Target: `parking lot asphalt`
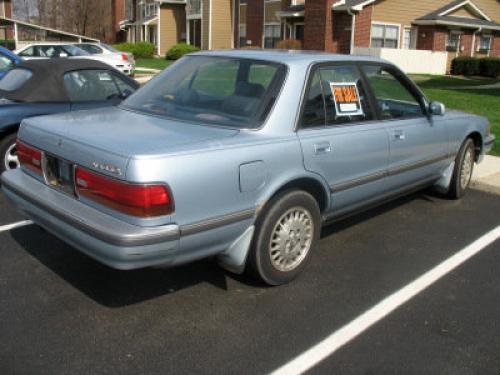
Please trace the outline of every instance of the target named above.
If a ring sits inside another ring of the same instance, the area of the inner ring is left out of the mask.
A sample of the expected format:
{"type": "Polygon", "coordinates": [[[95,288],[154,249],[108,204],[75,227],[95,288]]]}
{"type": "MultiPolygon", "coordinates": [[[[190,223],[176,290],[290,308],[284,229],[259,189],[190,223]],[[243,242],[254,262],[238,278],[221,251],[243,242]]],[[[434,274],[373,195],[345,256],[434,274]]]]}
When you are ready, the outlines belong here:
{"type": "MultiPolygon", "coordinates": [[[[148,269],[130,272],[114,271],[93,261],[36,226],[28,226],[0,233],[0,368],[2,374],[225,373],[257,374],[268,373],[286,363],[382,300],[500,224],[500,197],[471,190],[462,201],[451,201],[432,195],[418,193],[325,228],[319,246],[305,274],[292,284],[274,288],[265,287],[243,276],[235,276],[222,270],[211,259],[169,270],[148,269]]],[[[499,374],[500,367],[500,239],[389,315],[312,369],[311,374],[499,374]]],[[[23,219],[0,198],[0,225],[23,219]]]]}

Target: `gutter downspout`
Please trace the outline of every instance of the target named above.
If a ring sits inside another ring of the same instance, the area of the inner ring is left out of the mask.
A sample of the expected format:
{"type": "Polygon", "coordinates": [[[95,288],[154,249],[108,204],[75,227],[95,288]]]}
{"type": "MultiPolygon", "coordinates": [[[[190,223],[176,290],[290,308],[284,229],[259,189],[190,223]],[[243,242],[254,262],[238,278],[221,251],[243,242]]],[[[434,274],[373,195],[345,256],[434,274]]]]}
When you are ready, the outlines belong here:
{"type": "Polygon", "coordinates": [[[356,17],[355,13],[353,13],[351,9],[347,9],[347,13],[352,17],[351,29],[350,48],[350,55],[352,55],[354,54],[355,42],[355,27],[356,17]]]}
{"type": "Polygon", "coordinates": [[[475,49],[476,33],[478,33],[482,31],[482,27],[480,27],[475,31],[473,32],[472,41],[471,53],[471,57],[474,57],[475,53],[475,49]]]}

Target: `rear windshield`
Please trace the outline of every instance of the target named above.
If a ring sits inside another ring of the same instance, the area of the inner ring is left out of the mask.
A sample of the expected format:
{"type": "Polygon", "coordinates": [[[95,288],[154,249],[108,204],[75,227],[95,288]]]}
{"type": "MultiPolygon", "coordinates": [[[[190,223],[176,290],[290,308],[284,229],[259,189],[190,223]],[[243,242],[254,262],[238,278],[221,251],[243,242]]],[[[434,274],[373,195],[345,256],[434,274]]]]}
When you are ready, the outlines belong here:
{"type": "Polygon", "coordinates": [[[285,66],[281,64],[259,60],[205,56],[186,56],[165,71],[143,88],[138,91],[123,103],[125,107],[147,113],[197,123],[218,125],[237,128],[255,128],[260,126],[267,116],[276,98],[285,76],[286,70],[285,66]]]}
{"type": "Polygon", "coordinates": [[[8,72],[3,79],[0,80],[0,91],[6,91],[10,92],[14,91],[18,89],[23,85],[31,78],[33,74],[30,70],[26,69],[17,68],[8,72]]]}
{"type": "Polygon", "coordinates": [[[120,52],[122,52],[113,47],[107,44],[103,43],[101,43],[100,46],[105,49],[111,52],[117,53],[120,52]]]}

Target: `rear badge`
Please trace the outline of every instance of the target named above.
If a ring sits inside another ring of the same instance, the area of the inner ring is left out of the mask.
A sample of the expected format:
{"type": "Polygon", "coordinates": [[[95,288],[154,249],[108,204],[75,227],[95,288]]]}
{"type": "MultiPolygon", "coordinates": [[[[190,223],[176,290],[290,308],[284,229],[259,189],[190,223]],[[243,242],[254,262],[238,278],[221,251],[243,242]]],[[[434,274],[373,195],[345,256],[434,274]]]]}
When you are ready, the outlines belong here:
{"type": "Polygon", "coordinates": [[[92,162],[92,167],[96,169],[104,171],[115,174],[115,175],[122,176],[122,172],[121,169],[115,166],[110,165],[106,164],[102,164],[97,162],[92,162]]]}

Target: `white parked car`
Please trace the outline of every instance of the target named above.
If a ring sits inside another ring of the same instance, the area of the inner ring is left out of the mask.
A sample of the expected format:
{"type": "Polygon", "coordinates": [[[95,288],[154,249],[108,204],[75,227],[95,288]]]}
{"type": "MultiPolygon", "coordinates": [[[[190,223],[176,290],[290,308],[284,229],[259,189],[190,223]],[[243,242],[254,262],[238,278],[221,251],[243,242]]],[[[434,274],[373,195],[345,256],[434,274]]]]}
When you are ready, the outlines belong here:
{"type": "Polygon", "coordinates": [[[103,62],[111,66],[125,74],[129,75],[133,74],[135,68],[130,62],[124,61],[122,56],[110,55],[105,54],[98,55],[91,54],[83,49],[76,46],[70,43],[44,42],[35,43],[29,44],[15,51],[18,56],[25,60],[45,59],[54,58],[82,58],[96,60],[103,62]]]}
{"type": "Polygon", "coordinates": [[[100,55],[107,58],[107,57],[114,58],[121,62],[119,68],[124,74],[131,75],[135,69],[135,60],[133,54],[121,51],[120,51],[109,45],[104,43],[78,43],[74,45],[93,55],[100,55]]]}

